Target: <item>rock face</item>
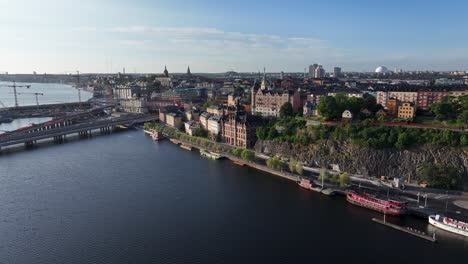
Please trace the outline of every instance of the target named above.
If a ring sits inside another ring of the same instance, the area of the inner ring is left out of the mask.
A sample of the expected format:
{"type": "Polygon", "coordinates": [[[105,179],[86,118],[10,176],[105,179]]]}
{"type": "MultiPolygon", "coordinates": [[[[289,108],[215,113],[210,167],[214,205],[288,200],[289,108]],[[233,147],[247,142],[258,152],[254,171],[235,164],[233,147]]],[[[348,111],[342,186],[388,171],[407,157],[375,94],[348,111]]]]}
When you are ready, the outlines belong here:
{"type": "Polygon", "coordinates": [[[391,177],[403,177],[411,179],[415,177],[417,168],[424,163],[437,163],[449,165],[457,169],[463,177],[464,181],[464,190],[468,190],[468,149],[454,148],[430,145],[426,145],[406,150],[390,149],[377,149],[361,147],[346,143],[330,141],[325,141],[305,146],[297,145],[284,142],[259,140],[255,146],[255,150],[270,156],[277,154],[288,158],[292,158],[322,167],[323,166],[329,167],[333,164],[338,165],[340,170],[351,173],[374,177],[386,176],[391,177]]]}

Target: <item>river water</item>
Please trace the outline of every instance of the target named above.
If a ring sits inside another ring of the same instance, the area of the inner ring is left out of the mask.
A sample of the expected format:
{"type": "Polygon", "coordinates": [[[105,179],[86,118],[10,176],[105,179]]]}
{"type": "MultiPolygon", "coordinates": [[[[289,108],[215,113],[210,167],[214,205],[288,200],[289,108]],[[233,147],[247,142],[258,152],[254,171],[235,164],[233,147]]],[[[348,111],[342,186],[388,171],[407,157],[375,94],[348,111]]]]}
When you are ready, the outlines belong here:
{"type": "MultiPolygon", "coordinates": [[[[36,105],[36,100],[34,94],[25,94],[28,93],[43,93],[43,96],[38,96],[39,103],[43,104],[66,103],[79,101],[78,91],[70,85],[65,84],[43,83],[15,83],[21,86],[28,85],[32,86],[29,89],[24,87],[17,88],[17,93],[26,93],[18,95],[18,101],[20,106],[31,105],[36,105]]],[[[8,87],[4,87],[4,85],[12,85],[12,82],[0,82],[0,100],[5,106],[10,107],[14,106],[14,99],[13,88],[8,87]]],[[[81,91],[81,97],[82,101],[86,101],[92,97],[92,93],[85,91],[81,91]]]]}
{"type": "MultiPolygon", "coordinates": [[[[301,188],[294,183],[256,170],[235,165],[228,161],[213,161],[202,158],[199,154],[182,149],[167,141],[155,143],[141,131],[130,131],[104,136],[96,136],[90,139],[74,140],[61,145],[45,144],[31,150],[6,150],[0,157],[0,263],[243,263],[391,263],[464,263],[468,257],[468,239],[437,231],[438,243],[432,243],[371,222],[371,217],[383,217],[371,211],[348,204],[342,197],[326,197],[301,188]]],[[[429,232],[434,230],[422,220],[407,218],[387,218],[394,223],[408,225],[429,232]]]]}

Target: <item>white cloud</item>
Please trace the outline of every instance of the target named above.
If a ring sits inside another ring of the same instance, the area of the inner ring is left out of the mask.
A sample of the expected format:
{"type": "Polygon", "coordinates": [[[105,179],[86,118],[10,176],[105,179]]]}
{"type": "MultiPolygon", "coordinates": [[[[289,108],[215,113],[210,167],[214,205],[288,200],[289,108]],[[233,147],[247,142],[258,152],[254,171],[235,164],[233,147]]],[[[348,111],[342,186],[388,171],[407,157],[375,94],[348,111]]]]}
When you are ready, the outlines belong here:
{"type": "Polygon", "coordinates": [[[105,30],[116,35],[116,38],[126,39],[122,43],[131,44],[135,48],[152,50],[157,54],[171,54],[175,57],[182,57],[191,58],[205,64],[209,64],[213,61],[219,62],[224,61],[230,65],[234,64],[245,65],[250,69],[256,68],[260,65],[274,64],[269,67],[279,69],[285,67],[299,69],[311,62],[323,61],[341,56],[339,51],[329,46],[328,42],[317,38],[297,37],[287,37],[275,35],[255,34],[250,34],[238,32],[230,32],[215,28],[183,27],[158,27],[133,26],[129,27],[118,27],[105,30]]]}

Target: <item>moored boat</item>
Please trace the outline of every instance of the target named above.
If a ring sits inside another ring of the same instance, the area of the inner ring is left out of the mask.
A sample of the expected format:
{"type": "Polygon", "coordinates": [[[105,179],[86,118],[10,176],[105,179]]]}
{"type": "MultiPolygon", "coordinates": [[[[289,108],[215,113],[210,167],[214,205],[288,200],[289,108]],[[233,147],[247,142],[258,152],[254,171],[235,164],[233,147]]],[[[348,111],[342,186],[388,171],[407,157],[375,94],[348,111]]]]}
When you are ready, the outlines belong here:
{"type": "Polygon", "coordinates": [[[461,235],[467,237],[468,237],[468,223],[467,223],[437,214],[438,215],[432,215],[428,217],[429,223],[434,226],[444,230],[450,232],[461,235]]]}
{"type": "Polygon", "coordinates": [[[406,213],[406,202],[399,201],[390,199],[385,199],[365,193],[349,192],[347,195],[347,201],[355,205],[363,207],[380,212],[391,215],[402,215],[406,213]]]}
{"type": "Polygon", "coordinates": [[[302,187],[307,189],[311,189],[313,186],[309,179],[301,179],[301,181],[298,181],[298,185],[302,187]]]}
{"type": "Polygon", "coordinates": [[[153,140],[158,141],[164,139],[164,137],[163,133],[156,131],[154,131],[151,135],[153,140]]]}
{"type": "Polygon", "coordinates": [[[200,149],[200,155],[214,160],[218,160],[222,158],[222,155],[218,154],[219,153],[211,152],[206,150],[200,149]]]}

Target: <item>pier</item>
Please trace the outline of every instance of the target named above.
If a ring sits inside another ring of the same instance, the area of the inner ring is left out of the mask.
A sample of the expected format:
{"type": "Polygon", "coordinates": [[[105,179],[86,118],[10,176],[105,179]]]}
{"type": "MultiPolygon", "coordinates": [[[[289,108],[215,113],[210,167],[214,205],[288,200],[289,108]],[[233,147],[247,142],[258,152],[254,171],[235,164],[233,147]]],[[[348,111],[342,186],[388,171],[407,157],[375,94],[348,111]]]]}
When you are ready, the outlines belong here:
{"type": "Polygon", "coordinates": [[[431,242],[436,242],[435,233],[431,236],[421,231],[416,230],[408,227],[404,227],[389,223],[384,219],[384,220],[373,218],[372,217],[372,221],[386,226],[405,233],[424,239],[431,242]]]}

